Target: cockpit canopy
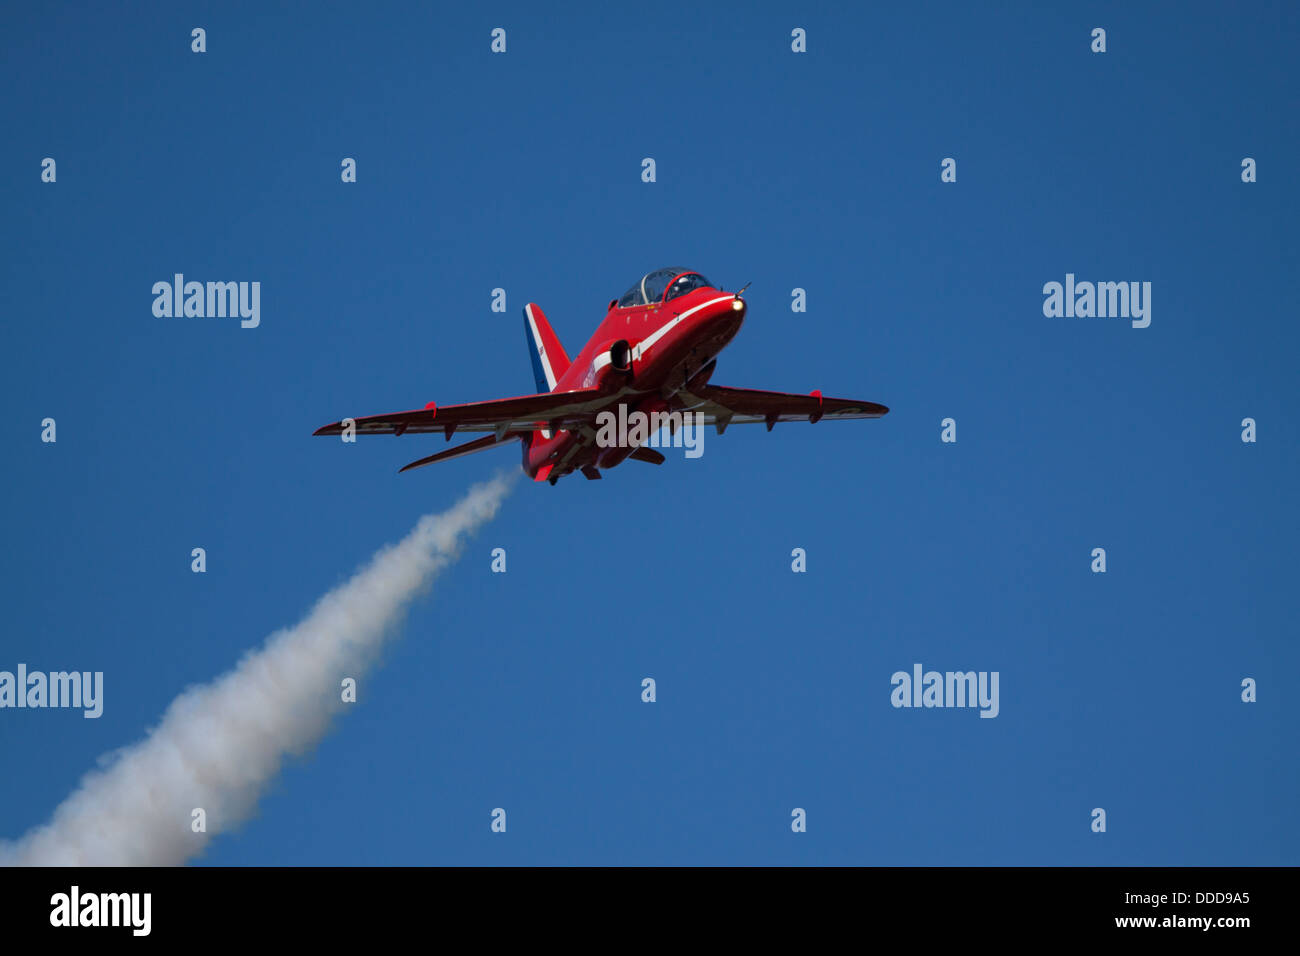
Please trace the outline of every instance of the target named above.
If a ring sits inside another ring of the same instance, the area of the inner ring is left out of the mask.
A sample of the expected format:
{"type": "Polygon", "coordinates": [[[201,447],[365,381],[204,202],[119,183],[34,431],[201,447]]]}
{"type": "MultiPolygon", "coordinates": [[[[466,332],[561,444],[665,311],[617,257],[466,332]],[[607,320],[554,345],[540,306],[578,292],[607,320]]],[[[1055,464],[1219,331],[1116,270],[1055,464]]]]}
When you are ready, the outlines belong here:
{"type": "Polygon", "coordinates": [[[682,268],[665,268],[647,274],[618,300],[618,308],[624,308],[671,300],[699,288],[714,287],[710,281],[699,273],[682,268]]]}

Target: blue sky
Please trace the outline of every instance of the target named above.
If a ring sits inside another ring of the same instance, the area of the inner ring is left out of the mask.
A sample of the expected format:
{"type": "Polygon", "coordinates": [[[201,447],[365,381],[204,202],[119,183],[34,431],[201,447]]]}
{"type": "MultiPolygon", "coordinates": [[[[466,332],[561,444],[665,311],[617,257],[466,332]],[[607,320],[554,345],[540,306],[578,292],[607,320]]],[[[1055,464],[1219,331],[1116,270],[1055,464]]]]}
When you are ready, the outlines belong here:
{"type": "Polygon", "coordinates": [[[861,8],[762,3],[565,12],[524,4],[466,7],[225,4],[5,8],[1,65],[5,448],[2,668],[104,670],[105,713],[0,710],[0,838],[43,822],[100,755],[141,737],[180,690],[219,674],[414,523],[519,456],[497,451],[399,476],[396,468],[441,446],[435,437],[372,438],[348,447],[310,432],[336,418],[531,392],[519,309],[538,301],[571,353],[591,334],[609,302],[648,269],[684,262],[731,289],[752,280],[746,326],[720,359],[715,382],[866,399],[892,407],[881,421],[732,429],[695,460],[624,464],[600,482],[519,483],[498,517],[416,607],[352,709],[314,753],[289,765],[244,827],[213,842],[203,864],[1293,864],[1298,863],[1294,587],[1300,517],[1295,363],[1297,10],[1291,3],[861,8]],[[261,281],[261,325],[153,316],[151,286],[179,271],[194,279],[261,281]],[[1000,672],[1000,714],[890,706],[891,674],[925,668],[1000,672]],[[1152,323],[1043,317],[1043,283],[1079,279],[1152,282],[1152,323]],[[508,573],[489,573],[491,548],[507,549],[508,573]],[[492,808],[508,809],[508,833],[489,832],[492,808]],[[507,53],[489,52],[491,28],[507,29],[507,53]],[[357,159],[358,182],[339,182],[342,157],[357,159]],[[1242,157],[1257,159],[1258,183],[1240,181],[1242,157]],[[190,548],[202,546],[209,571],[190,573],[190,548]],[[194,26],[207,29],[207,53],[189,52],[194,26]],[[942,158],[957,159],[957,183],[940,183],[942,158]],[[1092,548],[1107,549],[1107,573],[1090,573],[1092,548]],[[42,418],[56,418],[58,443],[40,442],[42,418]],[[792,548],[807,549],[808,573],[791,573],[792,548]],[[792,28],[807,30],[807,54],[790,52],[792,28]],[[1105,55],[1088,49],[1095,26],[1108,30],[1105,55]],[[1107,809],[1107,833],[1090,832],[1092,808],[1107,809]],[[807,809],[808,832],[791,833],[793,807],[807,809]],[[1258,703],[1240,701],[1244,677],[1258,681],[1258,703]],[[1258,442],[1240,441],[1242,418],[1257,420],[1258,442]],[[57,160],[57,183],[39,181],[45,156],[57,160]],[[493,288],[507,289],[508,312],[490,311],[493,288]],[[790,311],[793,288],[807,289],[807,313],[790,311]],[[656,159],[657,183],[640,181],[642,158],[656,159]],[[658,701],[640,701],[644,676],[656,678],[658,701]],[[945,417],[957,420],[957,443],[939,441],[945,417]]]}

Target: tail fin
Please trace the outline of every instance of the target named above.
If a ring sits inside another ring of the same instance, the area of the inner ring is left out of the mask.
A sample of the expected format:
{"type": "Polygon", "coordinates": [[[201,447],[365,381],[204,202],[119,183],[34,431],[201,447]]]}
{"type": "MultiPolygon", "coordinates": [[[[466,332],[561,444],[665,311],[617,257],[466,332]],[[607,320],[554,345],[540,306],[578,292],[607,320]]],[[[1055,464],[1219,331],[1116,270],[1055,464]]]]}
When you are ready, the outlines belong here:
{"type": "Polygon", "coordinates": [[[557,381],[569,367],[571,363],[560,342],[550,326],[540,307],[532,302],[524,307],[525,330],[538,393],[553,391],[557,381]]]}

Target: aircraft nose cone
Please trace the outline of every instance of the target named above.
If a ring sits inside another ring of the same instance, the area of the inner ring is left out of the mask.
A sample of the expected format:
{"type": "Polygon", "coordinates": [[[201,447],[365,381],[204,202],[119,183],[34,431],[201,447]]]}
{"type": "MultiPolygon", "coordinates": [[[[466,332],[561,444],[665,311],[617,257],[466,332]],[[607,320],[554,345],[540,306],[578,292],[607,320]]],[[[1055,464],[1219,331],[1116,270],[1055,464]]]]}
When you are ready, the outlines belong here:
{"type": "Polygon", "coordinates": [[[747,313],[747,304],[744,299],[737,295],[727,300],[718,303],[712,314],[710,322],[711,334],[719,336],[725,341],[729,341],[737,332],[743,323],[747,313]]]}

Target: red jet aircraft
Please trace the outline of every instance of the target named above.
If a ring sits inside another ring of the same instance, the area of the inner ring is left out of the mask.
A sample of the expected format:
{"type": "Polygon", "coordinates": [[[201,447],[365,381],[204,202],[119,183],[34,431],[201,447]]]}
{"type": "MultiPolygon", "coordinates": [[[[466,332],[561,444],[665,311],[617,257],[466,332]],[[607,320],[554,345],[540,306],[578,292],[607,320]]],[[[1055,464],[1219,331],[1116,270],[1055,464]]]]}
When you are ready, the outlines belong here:
{"type": "Polygon", "coordinates": [[[578,469],[591,480],[628,458],[660,465],[665,456],[641,442],[610,445],[598,441],[597,420],[601,413],[640,412],[679,427],[683,413],[702,415],[694,421],[714,425],[719,436],[730,424],[765,423],[769,432],[777,422],[880,418],[889,408],[872,402],[823,397],[819,390],[806,395],[709,385],[720,352],[739,331],[748,307],[740,292],[723,292],[698,272],[671,267],[647,274],[618,300],[611,301],[605,319],[575,359],[569,359],[539,306],[531,303],[524,308],[525,330],[538,393],[521,397],[439,407],[432,401],[423,409],[346,420],[321,427],[314,435],[341,435],[350,424],[358,435],[443,432],[448,442],[456,431],[491,434],[412,462],[403,471],[485,450],[519,439],[523,447],[523,471],[534,480],[555,482],[578,469]]]}

